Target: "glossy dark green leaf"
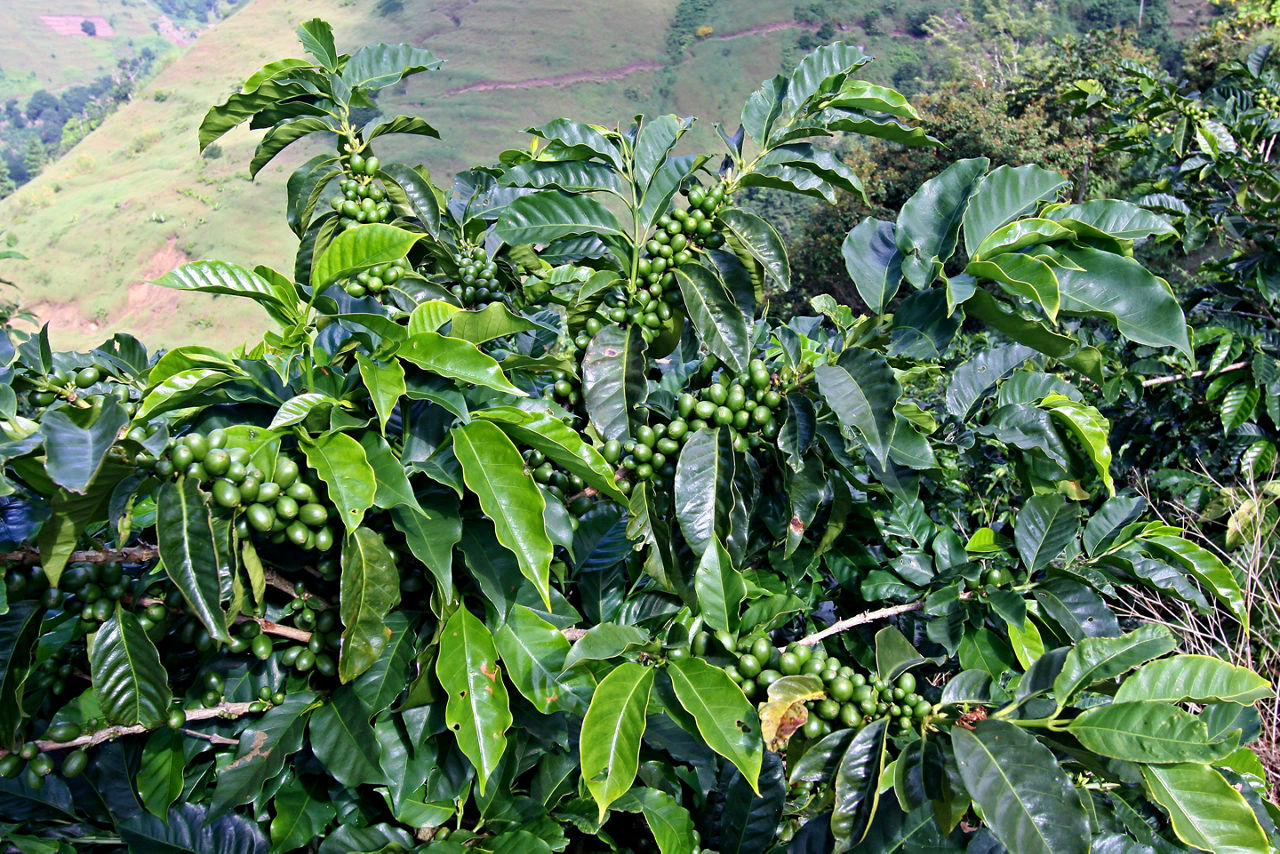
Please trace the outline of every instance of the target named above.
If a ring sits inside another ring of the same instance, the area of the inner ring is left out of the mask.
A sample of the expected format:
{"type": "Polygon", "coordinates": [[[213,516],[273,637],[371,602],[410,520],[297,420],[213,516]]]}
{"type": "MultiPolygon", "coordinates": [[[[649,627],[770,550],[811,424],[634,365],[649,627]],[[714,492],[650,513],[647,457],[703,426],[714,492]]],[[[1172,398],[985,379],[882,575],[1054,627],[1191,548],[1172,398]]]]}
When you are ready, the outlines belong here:
{"type": "Polygon", "coordinates": [[[209,508],[195,481],[182,477],[179,481],[162,483],[156,494],[157,517],[156,532],[158,553],[166,572],[183,596],[191,610],[215,639],[230,643],[226,613],[221,605],[224,570],[218,554],[209,508]]]}
{"type": "Polygon", "coordinates": [[[408,682],[411,667],[416,653],[416,635],[407,616],[402,611],[395,611],[387,614],[384,620],[390,632],[390,637],[379,656],[352,684],[355,694],[371,714],[378,714],[393,704],[408,682]]]}
{"type": "Polygon", "coordinates": [[[820,782],[824,783],[833,779],[837,772],[840,762],[858,731],[852,728],[840,728],[826,735],[808,747],[791,768],[788,779],[793,784],[800,781],[820,782]]]}
{"type": "Polygon", "coordinates": [[[1067,655],[1061,671],[1054,682],[1054,694],[1060,706],[1065,706],[1078,691],[1095,682],[1113,678],[1143,663],[1172,651],[1177,645],[1176,639],[1168,629],[1159,625],[1146,625],[1119,637],[1088,637],[1080,639],[1067,655]]]}
{"type": "Polygon", "coordinates": [[[1014,529],[1015,544],[1025,567],[1034,572],[1046,566],[1054,559],[1073,541],[1078,530],[1079,512],[1075,505],[1068,504],[1063,496],[1056,494],[1033,495],[1026,501],[1016,518],[1014,529]]]}
{"type": "Polygon", "coordinates": [[[331,700],[322,704],[311,713],[308,723],[309,744],[316,757],[340,784],[351,787],[382,782],[383,775],[377,761],[379,748],[369,721],[370,713],[349,686],[335,692],[331,700]]]}
{"type": "Polygon", "coordinates": [[[214,141],[252,116],[284,99],[303,94],[302,88],[295,83],[285,80],[266,80],[252,92],[234,92],[225,102],[209,109],[203,119],[198,131],[199,150],[203,151],[214,141]]]}
{"type": "Polygon", "coordinates": [[[170,810],[163,821],[145,812],[141,812],[126,819],[122,817],[117,827],[122,840],[128,845],[130,851],[145,851],[160,854],[266,854],[268,845],[259,828],[247,818],[237,815],[226,815],[216,818],[201,804],[184,803],[170,810]]]}
{"type": "Polygon", "coordinates": [[[929,660],[920,654],[900,630],[892,626],[886,626],[876,633],[874,641],[876,668],[877,675],[886,682],[893,680],[910,669],[929,660]]]}
{"type": "Polygon", "coordinates": [[[670,662],[667,670],[680,704],[695,719],[699,732],[708,746],[735,765],[755,792],[760,793],[757,783],[759,778],[764,749],[758,716],[741,690],[723,670],[696,658],[687,658],[670,662]]]}
{"type": "Polygon", "coordinates": [[[1144,700],[1178,703],[1188,702],[1205,703],[1221,702],[1248,705],[1274,695],[1273,686],[1267,680],[1250,670],[1210,656],[1185,654],[1150,662],[1138,668],[1122,682],[1115,698],[1116,703],[1144,700]]]}
{"type": "Polygon", "coordinates": [[[501,183],[510,186],[535,188],[539,189],[548,188],[574,193],[581,192],[608,191],[622,196],[623,188],[615,170],[609,165],[587,160],[547,161],[532,160],[512,167],[502,175],[501,183]]]}
{"type": "Polygon", "coordinates": [[[661,854],[683,854],[696,846],[695,839],[696,830],[693,819],[688,810],[667,792],[660,789],[636,786],[614,803],[614,808],[629,811],[640,811],[644,816],[661,854]]]}
{"type": "Polygon", "coordinates": [[[1251,808],[1238,790],[1229,784],[1218,771],[1205,765],[1188,763],[1168,766],[1142,766],[1141,770],[1149,794],[1169,815],[1175,834],[1190,847],[1216,852],[1269,852],[1273,849],[1251,808]]]}
{"type": "Polygon", "coordinates": [[[324,798],[300,780],[296,778],[281,788],[272,801],[275,814],[270,823],[270,834],[273,850],[287,851],[303,847],[315,839],[323,836],[323,831],[336,814],[338,808],[329,800],[324,798]]]}
{"type": "Polygon", "coordinates": [[[296,28],[296,33],[305,50],[314,57],[321,66],[330,71],[338,71],[337,54],[332,29],[329,23],[319,18],[314,18],[301,24],[296,28]]]}
{"type": "Polygon", "coordinates": [[[545,501],[541,492],[526,470],[520,453],[505,433],[491,422],[479,420],[453,428],[454,451],[462,467],[464,479],[470,491],[476,495],[485,514],[493,521],[498,541],[516,557],[522,574],[534,584],[545,603],[550,607],[549,574],[553,546],[546,530],[544,518],[545,501]]]}
{"type": "Polygon", "coordinates": [[[388,134],[408,134],[438,139],[440,134],[436,129],[420,117],[414,116],[399,115],[387,120],[375,119],[366,124],[363,135],[366,141],[388,134]]]}
{"type": "Polygon", "coordinates": [[[388,198],[395,204],[402,205],[407,209],[402,212],[416,218],[431,236],[438,235],[440,224],[440,210],[442,204],[428,179],[423,173],[402,164],[388,164],[382,167],[382,172],[392,180],[387,187],[388,198]]]}
{"type": "Polygon", "coordinates": [[[1060,303],[1060,297],[1057,276],[1049,265],[1032,255],[1020,253],[1007,253],[983,260],[969,262],[964,271],[975,278],[995,281],[1004,291],[1037,305],[1050,321],[1056,321],[1060,303]]]}
{"type": "Polygon", "coordinates": [[[963,304],[967,314],[998,330],[1013,341],[1060,360],[1068,366],[1100,384],[1102,380],[1102,356],[1097,348],[1089,346],[1079,346],[1077,341],[1070,336],[1053,331],[1044,321],[1029,319],[1020,314],[1005,309],[987,291],[979,289],[963,304]]]}
{"type": "Polygon", "coordinates": [[[1057,206],[1045,211],[1045,216],[1054,219],[1070,219],[1087,224],[1118,238],[1136,240],[1151,236],[1176,236],[1177,230],[1162,216],[1133,203],[1111,199],[1099,199],[1079,204],[1057,206]]]}
{"type": "Polygon", "coordinates": [[[110,449],[121,430],[130,420],[121,403],[108,395],[102,405],[84,409],[65,407],[48,410],[40,420],[40,431],[44,438],[47,459],[46,470],[52,481],[72,492],[84,495],[100,470],[110,449]]]}
{"type": "Polygon", "coordinates": [[[847,234],[842,244],[841,252],[848,272],[861,298],[875,314],[883,313],[896,294],[901,282],[902,255],[896,244],[896,224],[867,217],[847,234]]]}
{"type": "Polygon", "coordinates": [[[564,690],[559,683],[558,675],[563,669],[571,646],[561,631],[524,606],[517,604],[512,606],[503,623],[494,636],[498,651],[507,667],[508,675],[516,689],[542,713],[548,714],[564,706],[561,695],[564,690]]]}
{"type": "Polygon", "coordinates": [[[1156,701],[1138,701],[1113,703],[1088,709],[1069,723],[1068,732],[1077,738],[1085,748],[1099,755],[1142,764],[1169,764],[1183,762],[1210,764],[1235,751],[1238,743],[1236,739],[1211,741],[1205,724],[1194,715],[1168,703],[1156,701]]]}
{"type": "Polygon", "coordinates": [[[443,63],[428,50],[405,44],[376,44],[363,46],[354,52],[344,65],[341,74],[343,82],[349,87],[375,90],[394,84],[406,76],[424,70],[435,70],[443,63]]]}
{"type": "Polygon", "coordinates": [[[288,692],[284,703],[275,705],[259,718],[254,719],[240,735],[240,743],[234,759],[219,770],[210,807],[210,815],[217,816],[260,795],[265,784],[280,772],[286,759],[301,748],[307,717],[318,704],[315,695],[305,691],[295,690],[288,692]]]}
{"type": "Polygon", "coordinates": [[[184,770],[186,766],[186,757],[182,748],[182,736],[177,732],[166,727],[154,731],[148,738],[139,763],[137,781],[138,793],[147,811],[161,819],[166,818],[170,807],[182,792],[184,784],[184,770]]]}
{"type": "Polygon", "coordinates": [[[579,157],[587,157],[596,155],[608,162],[614,162],[619,153],[617,145],[609,139],[595,126],[562,118],[558,118],[540,126],[527,128],[527,132],[547,140],[556,140],[570,150],[569,155],[579,157]]]}
{"type": "Polygon", "coordinates": [[[1065,578],[1057,577],[1048,580],[1033,591],[1034,596],[1047,615],[1059,625],[1074,642],[1086,637],[1118,637],[1121,633],[1118,621],[1101,597],[1090,588],[1078,582],[1065,578]]]}
{"type": "Polygon", "coordinates": [[[400,577],[394,554],[387,548],[380,534],[368,528],[358,528],[345,538],[342,550],[342,569],[339,611],[343,627],[341,651],[338,664],[338,675],[342,682],[349,682],[370,668],[381,656],[391,636],[391,630],[385,622],[386,615],[400,602],[400,577]]]}
{"type": "Polygon", "coordinates": [[[1018,663],[1012,648],[1006,640],[989,629],[984,628],[974,629],[970,628],[964,635],[959,644],[957,652],[961,666],[967,670],[983,671],[997,678],[1009,672],[1016,670],[1018,663]]]}
{"type": "Polygon", "coordinates": [[[591,197],[548,190],[518,197],[501,213],[497,225],[497,234],[509,244],[548,244],[565,237],[588,235],[622,236],[623,232],[616,218],[602,203],[591,197]]]}
{"type": "Polygon", "coordinates": [[[891,368],[881,355],[869,350],[853,347],[843,353],[835,365],[819,365],[814,371],[824,400],[847,431],[852,431],[860,436],[874,456],[883,464],[887,458],[896,425],[894,408],[901,394],[901,388],[891,368]]]}
{"type": "Polygon", "coordinates": [[[426,511],[401,506],[392,509],[392,520],[394,527],[405,535],[407,545],[414,556],[426,566],[436,580],[445,599],[451,601],[454,597],[454,587],[452,577],[452,559],[454,546],[460,541],[462,533],[462,520],[457,514],[439,510],[426,511]]]}
{"type": "Polygon", "coordinates": [[[253,178],[277,155],[291,144],[313,133],[333,133],[339,129],[336,121],[332,117],[302,116],[279,122],[268,131],[259,142],[249,166],[249,174],[253,178]]]}
{"type": "Polygon", "coordinates": [[[818,47],[805,56],[796,66],[788,79],[783,103],[787,112],[794,112],[806,105],[815,94],[838,91],[849,73],[871,60],[859,47],[838,42],[818,47]]]}
{"type": "Polygon", "coordinates": [[[1038,202],[1052,200],[1067,183],[1059,172],[1029,164],[1020,167],[1000,166],[987,174],[971,198],[963,220],[966,253],[972,256],[982,242],[995,230],[1021,216],[1034,210],[1038,202]]]}
{"type": "Polygon", "coordinates": [[[1078,793],[1059,766],[1051,751],[1017,726],[1004,721],[986,720],[978,723],[973,731],[958,726],[951,729],[951,739],[960,775],[973,802],[980,809],[986,824],[1007,849],[1024,854],[1084,854],[1089,851],[1090,827],[1078,793]]]}
{"type": "Polygon", "coordinates": [[[654,670],[631,662],[625,662],[612,670],[598,685],[583,720],[579,747],[582,778],[599,808],[599,821],[603,822],[611,804],[631,788],[638,770],[638,755],[645,727],[645,714],[654,680],[654,670]]]}
{"type": "Polygon", "coordinates": [[[313,440],[304,440],[299,443],[310,467],[326,485],[329,498],[333,503],[343,525],[348,532],[355,531],[363,521],[365,512],[373,506],[377,488],[374,472],[360,443],[348,434],[335,432],[323,435],[313,440]]]}
{"type": "Polygon", "coordinates": [[[583,394],[590,419],[603,438],[622,440],[630,436],[630,421],[646,398],[648,389],[643,338],[634,324],[626,329],[609,324],[592,338],[582,361],[583,394]]]}
{"type": "Polygon", "coordinates": [[[1230,569],[1210,551],[1184,538],[1163,534],[1156,536],[1144,538],[1144,545],[1161,556],[1175,561],[1196,578],[1206,590],[1229,608],[1234,616],[1248,629],[1250,616],[1237,579],[1230,569]]]}
{"type": "Polygon", "coordinates": [[[978,405],[979,406],[991,388],[1034,354],[1029,348],[1016,345],[991,348],[981,352],[952,372],[946,395],[947,411],[965,421],[978,405]]]}
{"type": "Polygon", "coordinates": [[[22,693],[26,672],[34,654],[36,642],[39,635],[43,611],[34,600],[20,600],[9,604],[7,612],[0,616],[0,744],[6,747],[12,746],[15,735],[22,720],[22,693]]]}
{"type": "Polygon", "coordinates": [[[95,635],[89,650],[89,663],[93,684],[105,717],[111,723],[128,726],[141,723],[150,727],[165,719],[172,698],[167,675],[155,646],[147,636],[137,618],[117,604],[114,616],[103,623],[95,635]]]}
{"type": "Polygon", "coordinates": [[[675,270],[675,276],[691,321],[704,345],[736,373],[745,371],[750,358],[751,342],[747,319],[726,286],[717,275],[701,265],[691,264],[675,270]]]}
{"type": "Polygon", "coordinates": [[[724,854],[749,854],[760,850],[765,840],[772,837],[779,822],[786,798],[786,786],[782,761],[777,754],[767,752],[760,775],[757,792],[753,792],[751,783],[735,768],[726,765],[719,776],[717,792],[723,794],[724,804],[719,816],[717,840],[717,849],[724,854]]]}
{"type": "Polygon", "coordinates": [[[1076,247],[1061,250],[1067,259],[1084,270],[1078,271],[1063,267],[1058,270],[1062,312],[1103,317],[1114,322],[1121,334],[1135,342],[1157,347],[1173,347],[1191,359],[1191,350],[1185,318],[1176,298],[1165,281],[1155,276],[1135,260],[1091,247],[1076,247]]]}
{"type": "Polygon", "coordinates": [[[686,439],[680,453],[674,480],[675,514],[685,539],[696,554],[700,555],[715,541],[724,542],[731,534],[735,461],[726,430],[711,428],[698,431],[686,439]]]}
{"type": "Polygon", "coordinates": [[[1101,550],[1110,546],[1113,538],[1125,526],[1134,521],[1146,506],[1146,500],[1135,496],[1118,496],[1109,499],[1094,513],[1090,517],[1083,532],[1082,539],[1085,551],[1088,555],[1095,555],[1101,550]]]}
{"type": "Polygon", "coordinates": [[[961,224],[970,200],[986,171],[989,161],[981,157],[957,161],[937,176],[924,183],[902,207],[897,222],[896,241],[904,256],[903,275],[917,288],[927,287],[933,280],[938,269],[954,253],[961,224]]]}
{"type": "Polygon", "coordinates": [[[459,607],[446,623],[440,637],[440,651],[435,664],[436,673],[446,694],[445,720],[462,750],[476,771],[479,791],[484,792],[507,746],[506,732],[513,720],[492,634],[489,629],[464,607],[459,607]]]}
{"type": "Polygon", "coordinates": [[[881,718],[863,726],[840,759],[835,781],[835,798],[832,829],[836,842],[835,850],[841,852],[855,849],[866,835],[877,810],[880,797],[879,781],[887,759],[888,726],[886,718],[881,718]]]}
{"type": "Polygon", "coordinates": [[[636,626],[605,622],[588,629],[581,639],[576,641],[567,655],[563,667],[565,672],[579,662],[608,660],[649,643],[651,639],[647,632],[636,626]]]}
{"type": "Polygon", "coordinates": [[[728,208],[720,212],[717,219],[741,244],[784,291],[790,288],[790,267],[784,242],[770,223],[751,212],[737,208],[728,208]]]}

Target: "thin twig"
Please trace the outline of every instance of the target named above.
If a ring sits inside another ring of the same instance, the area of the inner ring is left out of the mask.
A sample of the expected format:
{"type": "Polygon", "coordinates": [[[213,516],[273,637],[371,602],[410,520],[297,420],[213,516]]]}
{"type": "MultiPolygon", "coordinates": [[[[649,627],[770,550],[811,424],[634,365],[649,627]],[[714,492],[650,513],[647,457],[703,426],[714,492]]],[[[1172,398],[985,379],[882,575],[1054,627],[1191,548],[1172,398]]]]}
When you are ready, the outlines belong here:
{"type": "MultiPolygon", "coordinates": [[[[57,742],[50,740],[39,740],[34,743],[41,752],[68,749],[84,746],[92,746],[127,735],[143,734],[157,728],[139,724],[130,726],[112,726],[86,734],[66,742],[57,742]]],[[[187,722],[221,718],[232,719],[251,713],[252,702],[229,702],[210,707],[190,710],[186,714],[187,722]]],[[[11,751],[0,749],[0,757],[8,755],[11,751]]]]}
{"type": "Polygon", "coordinates": [[[264,618],[247,615],[241,615],[236,618],[236,624],[253,622],[259,625],[263,633],[290,639],[303,643],[309,642],[312,636],[311,632],[279,624],[264,618]]]}
{"type": "Polygon", "coordinates": [[[851,628],[873,622],[900,614],[918,610],[923,607],[923,600],[862,613],[836,622],[824,629],[800,639],[797,643],[811,646],[830,636],[847,630],[851,628]]]}
{"type": "Polygon", "coordinates": [[[182,728],[180,731],[187,735],[210,742],[212,744],[230,746],[239,744],[239,740],[209,733],[204,733],[186,728],[182,728]]]}
{"type": "MultiPolygon", "coordinates": [[[[273,570],[267,569],[264,574],[266,584],[295,598],[299,597],[294,584],[273,570]]],[[[322,609],[328,609],[333,606],[322,598],[308,591],[300,596],[322,609]]]]}
{"type": "MultiPolygon", "coordinates": [[[[1189,378],[1198,378],[1208,375],[1207,371],[1198,370],[1187,374],[1177,374],[1170,376],[1157,377],[1143,380],[1141,384],[1143,388],[1148,388],[1179,381],[1189,378]]],[[[1213,373],[1218,374],[1223,374],[1243,369],[1248,367],[1248,362],[1240,361],[1227,366],[1213,373]]]]}

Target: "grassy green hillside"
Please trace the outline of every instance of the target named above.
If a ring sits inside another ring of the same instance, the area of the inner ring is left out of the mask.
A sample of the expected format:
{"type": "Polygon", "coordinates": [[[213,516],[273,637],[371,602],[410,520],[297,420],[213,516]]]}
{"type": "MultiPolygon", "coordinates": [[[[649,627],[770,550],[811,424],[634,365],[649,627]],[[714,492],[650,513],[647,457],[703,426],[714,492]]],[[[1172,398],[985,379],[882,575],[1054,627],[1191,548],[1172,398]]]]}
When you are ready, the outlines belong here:
{"type": "MultiPolygon", "coordinates": [[[[301,19],[318,15],[332,22],[345,50],[373,41],[406,41],[428,47],[448,61],[443,70],[419,77],[384,98],[384,108],[420,113],[439,128],[444,140],[385,152],[423,160],[443,183],[455,168],[492,159],[501,149],[528,143],[522,128],[561,114],[612,124],[658,106],[655,77],[665,62],[664,37],[677,0],[603,0],[590,4],[456,1],[379,17],[371,4],[312,0],[251,0],[238,12],[204,31],[195,45],[170,63],[139,95],[40,177],[0,204],[0,221],[30,260],[10,266],[8,276],[21,283],[23,303],[52,324],[59,345],[93,344],[107,329],[131,331],[157,347],[198,339],[233,344],[259,328],[263,318],[235,302],[177,295],[142,282],[187,259],[214,256],[243,264],[266,263],[287,270],[295,243],[283,223],[283,184],[291,167],[312,153],[299,146],[251,182],[244,175],[254,139],[243,129],[222,140],[217,158],[197,157],[195,130],[206,107],[224,97],[261,63],[298,51],[292,28],[301,19]]],[[[744,95],[775,71],[798,31],[769,4],[752,0],[714,20],[715,34],[693,46],[670,97],[682,113],[733,119],[744,95]]]]}

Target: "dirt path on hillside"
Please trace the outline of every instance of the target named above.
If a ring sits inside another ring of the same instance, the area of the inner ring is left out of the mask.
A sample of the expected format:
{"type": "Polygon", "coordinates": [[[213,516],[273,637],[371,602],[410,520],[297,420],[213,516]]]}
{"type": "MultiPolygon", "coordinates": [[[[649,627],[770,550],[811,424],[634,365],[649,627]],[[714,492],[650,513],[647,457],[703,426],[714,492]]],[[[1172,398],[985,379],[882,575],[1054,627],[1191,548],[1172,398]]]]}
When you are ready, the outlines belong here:
{"type": "MultiPolygon", "coordinates": [[[[667,63],[654,60],[641,60],[624,65],[600,70],[580,71],[561,75],[530,78],[514,81],[484,81],[446,91],[441,96],[449,97],[476,92],[565,86],[578,83],[617,80],[640,72],[661,70],[667,63]]],[[[780,21],[758,25],[744,30],[721,34],[714,34],[701,41],[726,40],[771,33],[789,29],[815,29],[811,26],[791,21],[780,21]]],[[[681,58],[681,64],[688,59],[687,54],[681,58]]]]}

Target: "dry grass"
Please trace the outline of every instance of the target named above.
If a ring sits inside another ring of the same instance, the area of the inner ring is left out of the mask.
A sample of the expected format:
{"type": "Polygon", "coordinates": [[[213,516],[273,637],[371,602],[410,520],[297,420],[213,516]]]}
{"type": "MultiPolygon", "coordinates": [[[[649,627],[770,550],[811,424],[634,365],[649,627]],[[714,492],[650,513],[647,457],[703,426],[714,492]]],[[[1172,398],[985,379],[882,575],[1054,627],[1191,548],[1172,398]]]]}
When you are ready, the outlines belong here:
{"type": "MultiPolygon", "coordinates": [[[[1273,471],[1270,477],[1229,487],[1202,473],[1219,490],[1222,499],[1215,503],[1218,511],[1207,516],[1180,504],[1152,504],[1167,523],[1184,527],[1186,536],[1217,555],[1232,571],[1241,586],[1250,620],[1248,632],[1232,614],[1219,607],[1204,615],[1187,603],[1161,597],[1142,587],[1128,588],[1117,609],[1119,615],[1162,624],[1178,633],[1185,652],[1223,656],[1234,664],[1255,670],[1276,685],[1280,683],[1280,524],[1276,524],[1280,514],[1280,482],[1273,471]],[[1237,532],[1228,541],[1222,534],[1224,526],[1237,532]]],[[[1274,696],[1256,704],[1262,720],[1262,735],[1251,745],[1268,773],[1268,797],[1280,805],[1280,697],[1274,696]]]]}

